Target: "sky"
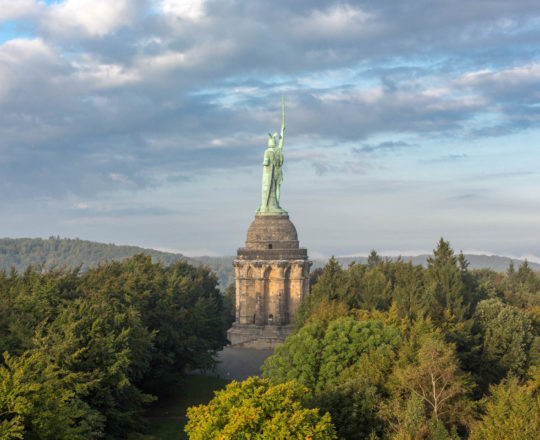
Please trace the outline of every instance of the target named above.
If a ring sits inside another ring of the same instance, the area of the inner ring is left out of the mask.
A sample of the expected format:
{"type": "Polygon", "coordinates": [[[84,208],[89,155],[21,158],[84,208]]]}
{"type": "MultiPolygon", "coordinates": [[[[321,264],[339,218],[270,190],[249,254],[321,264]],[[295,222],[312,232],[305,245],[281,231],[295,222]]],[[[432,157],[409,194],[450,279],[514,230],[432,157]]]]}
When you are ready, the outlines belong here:
{"type": "Polygon", "coordinates": [[[540,261],[540,5],[537,0],[359,1],[285,0],[0,0],[0,237],[69,237],[177,251],[190,255],[233,255],[242,244],[259,203],[263,156],[269,132],[280,131],[282,94],[286,105],[285,158],[281,200],[311,257],[367,254],[372,248],[385,255],[429,253],[443,236],[456,251],[505,255],[540,261]]]}

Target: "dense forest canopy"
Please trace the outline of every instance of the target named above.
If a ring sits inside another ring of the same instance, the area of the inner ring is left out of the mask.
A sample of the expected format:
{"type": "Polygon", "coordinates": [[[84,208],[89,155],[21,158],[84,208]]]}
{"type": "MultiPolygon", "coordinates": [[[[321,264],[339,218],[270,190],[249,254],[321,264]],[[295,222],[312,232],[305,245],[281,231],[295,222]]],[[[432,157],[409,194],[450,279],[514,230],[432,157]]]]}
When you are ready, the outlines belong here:
{"type": "MultiPolygon", "coordinates": [[[[329,415],[339,439],[395,440],[514,439],[537,440],[540,436],[540,279],[527,262],[517,266],[511,264],[505,274],[486,269],[472,271],[464,254],[455,254],[449,243],[441,239],[425,267],[400,260],[392,261],[380,257],[373,251],[365,264],[352,262],[346,269],[333,257],[323,269],[314,270],[310,295],[303,300],[296,318],[296,329],[265,363],[262,369],[269,386],[305,387],[306,392],[292,401],[300,407],[319,409],[318,417],[329,415]]],[[[239,406],[249,405],[251,400],[230,387],[212,401],[192,412],[188,428],[191,438],[260,438],[263,427],[234,422],[234,416],[227,412],[225,403],[234,395],[239,406]],[[217,416],[202,424],[201,416],[210,406],[217,416]],[[216,437],[200,437],[205,429],[216,437]]],[[[276,423],[273,438],[288,438],[280,435],[287,428],[276,423]]],[[[316,438],[327,439],[335,438],[332,432],[318,433],[316,438]]]]}
{"type": "Polygon", "coordinates": [[[0,271],[0,439],[121,439],[144,428],[139,417],[145,405],[166,391],[178,373],[188,369],[209,369],[215,364],[215,352],[226,344],[225,331],[230,325],[229,313],[224,307],[223,297],[217,288],[217,277],[206,268],[193,266],[181,260],[169,266],[152,262],[150,256],[137,255],[123,261],[102,264],[83,273],[76,269],[61,269],[41,271],[30,265],[23,273],[0,271]]]}
{"type": "MultiPolygon", "coordinates": [[[[230,385],[207,404],[190,410],[186,429],[191,439],[222,438],[433,440],[518,438],[528,440],[540,439],[540,278],[529,263],[510,264],[505,272],[471,269],[468,259],[441,238],[425,266],[381,257],[374,250],[364,263],[352,262],[345,268],[335,257],[311,274],[311,292],[300,305],[294,331],[263,365],[263,378],[230,385]]],[[[182,259],[169,265],[152,261],[152,256],[140,254],[122,260],[102,263],[83,271],[77,268],[30,266],[23,270],[0,270],[0,439],[135,439],[145,429],[140,417],[143,407],[167,392],[180,371],[213,368],[216,352],[226,344],[225,332],[234,318],[234,285],[220,293],[216,275],[206,266],[194,266],[182,259]]]]}

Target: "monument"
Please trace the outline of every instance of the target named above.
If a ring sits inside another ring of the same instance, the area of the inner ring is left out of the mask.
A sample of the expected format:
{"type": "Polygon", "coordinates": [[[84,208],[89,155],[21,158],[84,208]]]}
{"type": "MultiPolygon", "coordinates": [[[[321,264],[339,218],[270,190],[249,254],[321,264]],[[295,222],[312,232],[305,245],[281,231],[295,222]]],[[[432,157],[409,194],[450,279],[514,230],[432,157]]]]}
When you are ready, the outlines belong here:
{"type": "Polygon", "coordinates": [[[236,289],[236,320],[228,333],[228,338],[232,345],[253,348],[272,348],[283,342],[292,329],[295,315],[300,303],[309,290],[309,273],[312,262],[308,258],[306,248],[300,248],[296,230],[287,213],[280,205],[280,187],[283,179],[282,166],[284,161],[283,148],[285,126],[284,99],[282,105],[282,124],[279,139],[277,133],[269,134],[268,147],[264,154],[263,162],[261,203],[248,230],[245,247],[238,249],[234,262],[236,289]]]}

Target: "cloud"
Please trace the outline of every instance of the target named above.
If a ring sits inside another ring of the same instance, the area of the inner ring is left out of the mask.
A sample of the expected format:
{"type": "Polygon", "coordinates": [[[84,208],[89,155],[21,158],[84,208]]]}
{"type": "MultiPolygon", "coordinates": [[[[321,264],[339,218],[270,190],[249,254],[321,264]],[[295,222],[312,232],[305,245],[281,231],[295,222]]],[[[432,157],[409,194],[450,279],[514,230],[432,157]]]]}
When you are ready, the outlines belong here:
{"type": "Polygon", "coordinates": [[[469,157],[469,155],[462,153],[460,154],[450,154],[437,157],[429,159],[421,159],[420,161],[423,163],[446,163],[460,161],[469,157]]]}
{"type": "Polygon", "coordinates": [[[35,16],[41,10],[42,4],[34,0],[0,0],[0,23],[4,21],[10,20],[14,20],[24,18],[31,16],[35,16]]]}
{"type": "Polygon", "coordinates": [[[164,207],[148,206],[113,207],[96,205],[98,206],[94,206],[84,203],[80,203],[75,206],[75,210],[71,214],[80,218],[87,218],[91,219],[100,218],[114,218],[137,217],[144,217],[167,216],[180,213],[178,212],[180,211],[164,207]]]}
{"type": "Polygon", "coordinates": [[[353,151],[360,153],[369,153],[385,151],[394,151],[405,148],[415,147],[416,145],[403,141],[386,141],[375,145],[371,144],[366,144],[358,148],[353,148],[353,151]]]}
{"type": "Polygon", "coordinates": [[[177,18],[180,18],[192,20],[197,20],[204,16],[205,0],[162,0],[160,5],[162,10],[165,14],[169,14],[177,18]]]}
{"type": "Polygon", "coordinates": [[[361,33],[365,32],[365,24],[374,16],[370,13],[366,12],[359,8],[348,4],[337,4],[324,9],[314,9],[306,16],[296,16],[292,21],[292,34],[299,40],[318,40],[323,39],[326,41],[338,39],[349,39],[352,37],[358,37],[361,33]]]}
{"type": "Polygon", "coordinates": [[[133,20],[135,13],[132,2],[125,0],[66,0],[60,3],[55,3],[49,6],[41,24],[52,34],[66,36],[83,35],[93,37],[102,37],[128,24],[133,20]]]}
{"type": "MultiPolygon", "coordinates": [[[[482,3],[464,7],[461,1],[435,7],[430,1],[410,1],[407,6],[385,2],[343,3],[331,6],[325,1],[273,2],[201,1],[135,1],[70,0],[39,7],[33,39],[13,39],[0,47],[0,135],[3,140],[0,181],[24,198],[41,192],[60,197],[146,188],[175,180],[186,183],[201,170],[227,169],[258,164],[267,133],[280,127],[280,95],[287,94],[287,141],[326,151],[322,156],[291,158],[328,174],[343,172],[345,159],[332,169],[328,151],[373,153],[414,147],[416,143],[392,140],[412,136],[480,138],[496,131],[500,135],[537,125],[538,63],[527,49],[539,32],[529,25],[539,16],[532,1],[482,3]],[[482,123],[485,114],[496,114],[497,119],[482,123]]],[[[7,2],[12,18],[36,11],[36,1],[7,2]]],[[[365,167],[350,154],[340,154],[353,162],[350,173],[365,167]]]]}
{"type": "Polygon", "coordinates": [[[479,199],[480,197],[480,195],[475,193],[464,193],[466,194],[461,194],[454,196],[449,199],[453,200],[462,201],[479,199]]]}

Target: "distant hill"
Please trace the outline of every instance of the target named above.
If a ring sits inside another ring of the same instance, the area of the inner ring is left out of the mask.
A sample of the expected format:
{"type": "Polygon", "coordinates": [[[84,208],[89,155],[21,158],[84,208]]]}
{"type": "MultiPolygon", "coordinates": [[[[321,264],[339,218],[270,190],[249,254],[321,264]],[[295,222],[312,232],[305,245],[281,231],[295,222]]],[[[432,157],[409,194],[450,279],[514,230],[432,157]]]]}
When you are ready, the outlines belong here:
{"type": "Polygon", "coordinates": [[[163,252],[152,249],[147,249],[135,246],[122,246],[77,239],[50,237],[49,239],[33,238],[20,238],[16,239],[6,238],[0,239],[0,269],[10,270],[13,266],[18,271],[24,271],[29,265],[49,267],[73,267],[82,266],[82,271],[94,266],[101,262],[116,260],[122,260],[139,253],[151,255],[153,261],[161,261],[164,265],[169,265],[181,259],[195,265],[206,265],[216,272],[220,281],[220,286],[224,289],[233,279],[234,275],[232,269],[232,257],[212,257],[190,258],[180,254],[163,252]]]}
{"type": "MultiPolygon", "coordinates": [[[[13,266],[19,271],[24,271],[28,265],[51,267],[54,266],[61,267],[65,266],[74,267],[81,265],[83,270],[108,260],[122,260],[138,253],[144,253],[152,256],[153,261],[162,261],[166,266],[181,259],[195,265],[205,265],[216,272],[222,290],[234,280],[234,274],[232,263],[235,257],[231,256],[215,257],[187,257],[179,253],[173,253],[165,252],[133,246],[121,246],[77,239],[50,237],[49,239],[31,238],[22,238],[16,239],[6,238],[0,239],[0,269],[10,270],[13,266]]],[[[523,261],[499,256],[475,255],[465,255],[470,264],[469,269],[476,269],[487,268],[501,272],[506,271],[511,260],[518,267],[523,261]]],[[[338,257],[339,262],[345,267],[353,261],[360,263],[367,263],[367,257],[338,257]]],[[[401,257],[405,261],[411,261],[415,264],[425,265],[428,255],[412,256],[401,257]]],[[[326,264],[328,260],[314,259],[313,268],[322,267],[326,264]]],[[[540,264],[528,263],[533,270],[540,270],[540,264]]]]}
{"type": "MultiPolygon", "coordinates": [[[[464,254],[469,264],[469,269],[490,269],[499,272],[505,272],[508,268],[511,261],[513,261],[516,268],[524,262],[522,260],[493,255],[480,255],[464,254]]],[[[414,264],[427,266],[427,258],[433,255],[424,254],[426,255],[410,256],[402,256],[401,259],[406,262],[410,261],[414,264]]],[[[337,257],[338,261],[345,267],[349,264],[354,261],[358,263],[367,264],[367,257],[337,257]]],[[[314,260],[313,268],[322,267],[326,264],[327,260],[314,260]]],[[[540,271],[540,264],[528,262],[529,266],[536,271],[540,271]]],[[[391,261],[396,261],[398,257],[390,257],[391,261]]],[[[383,255],[381,258],[385,258],[383,255]]]]}

